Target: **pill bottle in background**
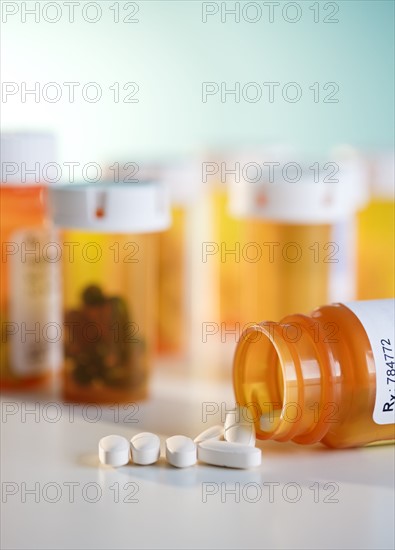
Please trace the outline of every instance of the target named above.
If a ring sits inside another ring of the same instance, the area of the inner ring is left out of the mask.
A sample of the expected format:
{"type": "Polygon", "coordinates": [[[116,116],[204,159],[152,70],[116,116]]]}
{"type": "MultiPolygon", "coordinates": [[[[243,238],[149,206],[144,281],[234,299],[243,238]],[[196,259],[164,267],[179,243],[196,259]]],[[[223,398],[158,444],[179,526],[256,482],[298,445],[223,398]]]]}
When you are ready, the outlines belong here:
{"type": "Polygon", "coordinates": [[[113,184],[64,185],[50,188],[50,201],[54,221],[61,229],[61,241],[63,248],[63,285],[64,329],[63,337],[65,356],[63,383],[63,395],[66,400],[81,402],[120,402],[141,399],[146,396],[149,372],[155,339],[156,275],[157,264],[156,233],[167,228],[170,222],[168,197],[164,186],[154,181],[132,184],[113,184]]]}
{"type": "Polygon", "coordinates": [[[1,266],[0,296],[1,336],[0,346],[1,354],[1,388],[25,388],[50,381],[52,372],[60,366],[62,355],[61,344],[57,336],[61,320],[60,268],[57,259],[57,238],[50,225],[47,208],[47,189],[44,181],[46,173],[50,177],[50,173],[55,164],[55,140],[52,135],[31,133],[5,133],[1,137],[1,182],[0,191],[2,259],[1,266]]]}
{"type": "Polygon", "coordinates": [[[287,316],[279,322],[262,322],[247,329],[242,335],[236,349],[234,360],[234,388],[237,402],[247,407],[248,413],[255,425],[258,438],[307,444],[321,442],[330,447],[339,448],[352,447],[382,442],[393,442],[395,438],[395,395],[394,330],[395,300],[385,300],[339,303],[320,307],[310,315],[295,314],[287,316]]]}
{"type": "Polygon", "coordinates": [[[158,313],[157,327],[158,343],[157,347],[159,355],[186,355],[189,350],[189,343],[191,332],[191,317],[193,308],[192,299],[193,260],[192,255],[192,243],[196,229],[196,216],[202,193],[200,163],[192,159],[186,159],[176,162],[166,162],[161,165],[158,177],[166,186],[170,196],[172,219],[172,224],[170,228],[158,234],[158,313]]]}
{"type": "MultiPolygon", "coordinates": [[[[339,183],[347,186],[347,193],[343,192],[343,200],[348,201],[347,214],[339,217],[332,227],[332,240],[338,245],[338,262],[331,263],[329,267],[329,291],[327,299],[323,303],[327,303],[349,301],[358,299],[358,251],[359,243],[358,218],[359,214],[366,206],[369,200],[368,167],[362,154],[350,145],[344,144],[331,149],[330,155],[331,161],[322,165],[328,169],[333,170],[332,165],[336,170],[336,174],[330,176],[330,179],[338,179],[339,183]]],[[[318,302],[310,308],[317,306],[318,302]]],[[[390,297],[389,294],[382,297],[390,297]]]]}
{"type": "Polygon", "coordinates": [[[241,179],[230,186],[230,212],[242,221],[240,232],[242,246],[240,264],[242,283],[240,292],[241,300],[241,315],[240,320],[242,327],[266,318],[278,321],[289,311],[298,311],[306,313],[321,303],[326,303],[330,300],[350,300],[355,298],[355,213],[362,201],[359,185],[363,184],[357,162],[327,163],[325,171],[319,171],[317,166],[288,161],[271,174],[270,178],[241,179]]]}
{"type": "Polygon", "coordinates": [[[361,211],[358,217],[358,299],[371,299],[395,296],[395,260],[394,256],[395,240],[395,208],[394,153],[387,152],[368,156],[370,193],[370,200],[366,208],[361,211]]]}
{"type": "Polygon", "coordinates": [[[207,209],[211,227],[211,237],[203,244],[202,255],[203,260],[208,266],[212,266],[212,271],[216,289],[216,300],[215,305],[217,312],[217,322],[226,326],[234,326],[240,319],[240,292],[241,284],[240,261],[240,234],[241,224],[240,220],[230,214],[228,206],[229,196],[229,185],[238,169],[237,164],[232,157],[232,153],[230,149],[219,151],[212,151],[206,154],[202,162],[202,181],[206,187],[207,209]]]}

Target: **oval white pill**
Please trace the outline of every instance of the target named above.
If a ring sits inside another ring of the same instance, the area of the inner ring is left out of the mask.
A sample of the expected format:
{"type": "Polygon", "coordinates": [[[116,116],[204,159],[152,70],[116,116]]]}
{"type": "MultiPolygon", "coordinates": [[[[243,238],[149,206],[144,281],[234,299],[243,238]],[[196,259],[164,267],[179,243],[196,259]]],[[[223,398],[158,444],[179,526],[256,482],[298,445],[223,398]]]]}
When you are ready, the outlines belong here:
{"type": "Polygon", "coordinates": [[[231,426],[238,424],[250,424],[253,419],[249,417],[248,408],[239,406],[234,409],[227,412],[225,418],[224,426],[225,430],[231,426]]]}
{"type": "Polygon", "coordinates": [[[143,432],[134,436],[130,441],[130,448],[133,462],[140,465],[147,465],[155,463],[159,459],[160,453],[160,440],[157,435],[149,432],[143,432]]]}
{"type": "Polygon", "coordinates": [[[125,465],[129,462],[130,456],[130,446],[128,440],[124,437],[117,435],[110,435],[100,439],[98,447],[99,459],[102,464],[109,465],[116,467],[125,465]]]}
{"type": "Polygon", "coordinates": [[[235,468],[243,468],[243,469],[255,467],[261,465],[261,450],[255,447],[224,441],[207,440],[199,444],[198,449],[198,459],[203,462],[213,465],[235,468]]]}
{"type": "Polygon", "coordinates": [[[254,425],[251,423],[247,424],[236,424],[226,429],[224,433],[224,439],[229,442],[238,443],[245,445],[254,446],[256,442],[255,429],[254,425]]]}
{"type": "Polygon", "coordinates": [[[191,466],[195,464],[197,460],[196,444],[188,437],[180,435],[176,435],[168,438],[166,441],[166,459],[173,466],[181,468],[191,466]]]}
{"type": "Polygon", "coordinates": [[[198,435],[193,441],[197,444],[203,441],[210,439],[221,440],[224,434],[224,427],[221,425],[215,425],[205,430],[198,435]]]}

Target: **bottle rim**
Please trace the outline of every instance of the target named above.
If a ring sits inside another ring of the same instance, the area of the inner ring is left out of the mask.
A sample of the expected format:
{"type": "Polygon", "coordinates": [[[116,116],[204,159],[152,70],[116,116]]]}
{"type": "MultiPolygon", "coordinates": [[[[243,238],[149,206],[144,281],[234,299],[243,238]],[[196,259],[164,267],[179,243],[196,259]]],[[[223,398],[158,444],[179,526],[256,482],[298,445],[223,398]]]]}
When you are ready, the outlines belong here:
{"type": "Polygon", "coordinates": [[[241,406],[249,406],[254,408],[254,420],[257,437],[261,439],[273,439],[279,441],[293,441],[302,444],[309,444],[321,441],[331,426],[325,422],[326,415],[323,411],[325,404],[334,401],[330,383],[332,379],[330,362],[326,360],[326,354],[320,343],[315,343],[304,323],[308,318],[301,315],[287,318],[280,323],[264,322],[250,326],[242,334],[236,348],[233,369],[233,380],[237,403],[241,406]],[[296,336],[292,332],[296,327],[296,336]]]}

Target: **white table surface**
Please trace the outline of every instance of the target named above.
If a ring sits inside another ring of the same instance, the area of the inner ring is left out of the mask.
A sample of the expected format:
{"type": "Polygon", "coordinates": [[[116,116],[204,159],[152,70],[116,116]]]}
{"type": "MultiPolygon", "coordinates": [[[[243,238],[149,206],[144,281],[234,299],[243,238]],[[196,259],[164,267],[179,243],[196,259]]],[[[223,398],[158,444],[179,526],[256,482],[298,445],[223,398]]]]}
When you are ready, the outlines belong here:
{"type": "Polygon", "coordinates": [[[1,549],[20,549],[233,548],[394,549],[394,446],[390,445],[350,450],[332,451],[320,445],[308,447],[272,442],[259,442],[263,452],[262,467],[245,471],[212,467],[201,464],[182,470],[167,465],[163,458],[155,465],[145,467],[129,465],[118,469],[98,465],[97,444],[101,436],[116,433],[129,437],[140,431],[154,431],[163,438],[179,433],[194,437],[205,428],[220,421],[220,413],[208,417],[207,423],[202,423],[202,402],[211,402],[229,408],[235,403],[229,378],[202,377],[163,368],[154,371],[150,400],[140,405],[132,418],[138,423],[127,422],[127,415],[133,409],[124,410],[120,405],[118,421],[114,409],[75,408],[73,415],[68,404],[58,408],[49,404],[56,400],[51,394],[7,395],[2,396],[1,455],[2,503],[1,508],[1,549]],[[30,408],[36,413],[24,415],[30,408]],[[101,418],[92,422],[97,413],[101,418]],[[36,496],[28,491],[37,490],[36,496]]]}

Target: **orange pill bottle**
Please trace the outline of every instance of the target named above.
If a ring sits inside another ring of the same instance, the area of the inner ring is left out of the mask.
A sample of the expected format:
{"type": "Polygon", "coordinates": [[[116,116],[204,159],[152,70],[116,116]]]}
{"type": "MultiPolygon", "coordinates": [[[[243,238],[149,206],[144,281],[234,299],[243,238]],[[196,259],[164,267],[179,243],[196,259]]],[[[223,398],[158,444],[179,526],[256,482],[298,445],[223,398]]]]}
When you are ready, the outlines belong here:
{"type": "Polygon", "coordinates": [[[210,224],[210,237],[202,245],[202,254],[203,262],[212,269],[210,275],[215,292],[212,315],[211,319],[215,318],[218,322],[230,327],[234,325],[240,321],[240,313],[241,301],[240,297],[241,283],[241,275],[239,255],[241,221],[230,214],[228,206],[230,183],[237,168],[237,162],[233,158],[233,153],[229,150],[210,151],[207,156],[207,160],[203,161],[201,175],[203,183],[206,187],[207,213],[206,227],[210,224]]]}
{"type": "Polygon", "coordinates": [[[264,161],[256,162],[252,156],[245,157],[239,180],[230,182],[229,211],[240,222],[240,255],[239,266],[241,281],[239,296],[240,301],[239,318],[243,327],[267,318],[278,321],[290,311],[309,312],[316,304],[355,299],[356,273],[355,214],[364,199],[364,186],[363,175],[357,159],[339,159],[335,162],[322,163],[286,161],[280,156],[262,155],[264,161]]]}
{"type": "Polygon", "coordinates": [[[157,233],[169,227],[170,213],[167,194],[163,185],[154,180],[141,183],[121,183],[69,184],[52,186],[50,190],[51,211],[54,222],[61,230],[63,290],[63,318],[62,331],[64,352],[63,397],[68,401],[92,403],[115,403],[139,400],[147,397],[155,336],[155,312],[157,304],[156,280],[157,260],[157,233]]]}
{"type": "Polygon", "coordinates": [[[318,308],[309,316],[297,314],[287,316],[277,323],[263,322],[248,328],[242,335],[236,349],[234,360],[234,386],[237,403],[251,408],[258,438],[307,444],[321,442],[330,447],[343,448],[395,441],[395,401],[394,318],[395,300],[389,299],[332,304],[318,308]]]}
{"type": "Polygon", "coordinates": [[[362,300],[369,299],[376,299],[395,296],[395,258],[393,253],[395,245],[395,221],[394,152],[373,155],[369,160],[369,168],[370,200],[367,206],[358,214],[358,277],[357,298],[362,300]]]}
{"type": "Polygon", "coordinates": [[[56,237],[50,226],[47,213],[47,192],[44,178],[55,159],[55,144],[52,136],[44,134],[4,133],[1,139],[1,166],[2,170],[0,192],[1,238],[2,256],[1,260],[0,301],[1,333],[0,347],[1,365],[0,370],[1,388],[25,388],[49,381],[53,370],[60,366],[62,354],[61,345],[56,335],[60,326],[61,316],[59,265],[52,255],[56,242],[56,237]]]}
{"type": "Polygon", "coordinates": [[[196,232],[196,225],[200,223],[201,218],[197,219],[198,207],[202,195],[200,171],[200,165],[195,159],[188,159],[181,161],[163,163],[158,171],[158,177],[167,187],[170,197],[172,220],[172,225],[165,231],[158,233],[158,286],[157,349],[159,356],[186,356],[190,353],[189,340],[192,329],[191,320],[193,309],[190,298],[193,294],[192,290],[193,268],[192,248],[196,232]]]}

